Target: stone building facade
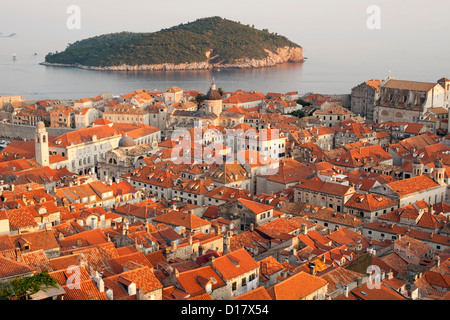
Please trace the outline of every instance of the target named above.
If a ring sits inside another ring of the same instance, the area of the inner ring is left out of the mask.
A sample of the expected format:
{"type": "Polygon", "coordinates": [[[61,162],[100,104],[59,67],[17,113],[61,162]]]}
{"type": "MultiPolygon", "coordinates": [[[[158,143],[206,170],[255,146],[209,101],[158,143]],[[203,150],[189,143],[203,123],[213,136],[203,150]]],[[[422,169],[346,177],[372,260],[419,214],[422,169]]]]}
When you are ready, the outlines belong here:
{"type": "Polygon", "coordinates": [[[409,81],[405,81],[390,79],[380,85],[380,95],[375,105],[374,116],[374,120],[378,123],[389,121],[417,122],[427,109],[441,107],[448,108],[448,96],[447,87],[450,87],[444,80],[439,83],[432,83],[409,81]]]}
{"type": "Polygon", "coordinates": [[[366,81],[353,88],[351,92],[351,111],[355,114],[364,117],[369,121],[373,121],[373,115],[375,103],[379,97],[380,87],[381,80],[371,79],[373,80],[366,81]]]}

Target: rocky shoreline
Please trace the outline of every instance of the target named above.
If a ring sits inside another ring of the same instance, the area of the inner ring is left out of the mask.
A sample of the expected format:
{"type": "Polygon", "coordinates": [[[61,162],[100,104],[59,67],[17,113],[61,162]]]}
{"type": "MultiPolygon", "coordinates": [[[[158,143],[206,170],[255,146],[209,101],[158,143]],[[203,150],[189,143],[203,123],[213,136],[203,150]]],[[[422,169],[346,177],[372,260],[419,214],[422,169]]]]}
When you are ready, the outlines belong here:
{"type": "Polygon", "coordinates": [[[178,64],[169,63],[146,65],[127,65],[104,67],[86,66],[78,64],[64,64],[43,62],[39,65],[61,67],[74,67],[87,70],[106,71],[167,71],[190,70],[230,69],[242,69],[257,68],[272,67],[282,63],[293,62],[304,62],[303,49],[299,47],[295,48],[291,47],[284,47],[282,48],[278,48],[276,52],[266,50],[268,57],[264,59],[251,59],[245,58],[230,64],[212,63],[208,62],[210,61],[178,64]]]}

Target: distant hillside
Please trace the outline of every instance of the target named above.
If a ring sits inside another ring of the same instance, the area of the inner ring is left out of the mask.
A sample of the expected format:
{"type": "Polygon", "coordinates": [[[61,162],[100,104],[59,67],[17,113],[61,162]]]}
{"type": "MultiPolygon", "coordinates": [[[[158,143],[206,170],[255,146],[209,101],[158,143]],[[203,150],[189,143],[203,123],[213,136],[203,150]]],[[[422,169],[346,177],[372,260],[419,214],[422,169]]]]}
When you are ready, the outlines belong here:
{"type": "Polygon", "coordinates": [[[109,68],[123,65],[134,66],[170,64],[176,65],[185,64],[203,64],[196,66],[200,68],[237,65],[247,62],[268,59],[275,60],[274,64],[289,61],[303,61],[303,52],[300,46],[290,41],[286,37],[271,33],[267,30],[258,30],[252,27],[218,17],[198,19],[192,23],[183,24],[167,29],[152,33],[135,33],[125,32],[109,34],[93,37],[70,44],[63,52],[49,53],[45,58],[46,64],[75,65],[89,67],[109,68]]]}

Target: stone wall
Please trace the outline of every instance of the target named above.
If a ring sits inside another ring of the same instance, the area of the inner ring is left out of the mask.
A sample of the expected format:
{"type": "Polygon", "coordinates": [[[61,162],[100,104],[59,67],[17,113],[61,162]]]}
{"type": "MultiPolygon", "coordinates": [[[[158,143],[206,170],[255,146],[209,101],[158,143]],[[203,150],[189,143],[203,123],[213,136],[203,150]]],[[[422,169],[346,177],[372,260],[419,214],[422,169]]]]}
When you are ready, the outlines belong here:
{"type": "Polygon", "coordinates": [[[351,94],[323,94],[324,96],[329,97],[336,99],[340,99],[341,100],[341,104],[344,108],[351,109],[351,94]]]}
{"type": "MultiPolygon", "coordinates": [[[[7,123],[0,123],[0,136],[4,138],[8,138],[13,139],[18,137],[22,139],[30,140],[34,139],[36,127],[35,126],[31,126],[15,125],[7,123]]],[[[46,128],[49,136],[59,136],[65,133],[70,132],[76,130],[72,128],[46,128]]]]}

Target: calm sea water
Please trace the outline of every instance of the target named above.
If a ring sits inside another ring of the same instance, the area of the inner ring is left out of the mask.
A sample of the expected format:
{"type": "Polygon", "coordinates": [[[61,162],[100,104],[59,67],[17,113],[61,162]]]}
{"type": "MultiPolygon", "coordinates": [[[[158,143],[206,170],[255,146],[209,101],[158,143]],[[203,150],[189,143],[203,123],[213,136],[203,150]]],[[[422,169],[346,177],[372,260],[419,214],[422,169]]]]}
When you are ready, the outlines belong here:
{"type": "MultiPolygon", "coordinates": [[[[112,72],[83,70],[75,68],[49,67],[38,65],[45,59],[42,54],[35,55],[31,52],[17,55],[17,60],[13,62],[12,55],[0,54],[0,96],[20,95],[29,100],[34,100],[51,98],[60,99],[75,99],[94,96],[100,93],[124,94],[137,89],[158,90],[163,91],[170,86],[177,86],[185,90],[196,90],[206,93],[214,77],[217,86],[225,91],[244,90],[256,90],[263,93],[297,91],[301,94],[312,92],[327,94],[345,94],[351,92],[351,88],[366,80],[386,77],[388,73],[388,67],[381,63],[361,62],[356,63],[352,57],[348,57],[345,61],[334,61],[328,56],[307,59],[305,63],[289,63],[270,68],[258,69],[207,71],[190,71],[112,72]]],[[[395,71],[405,79],[421,81],[436,81],[441,77],[450,75],[441,73],[439,69],[433,70],[416,66],[413,71],[409,65],[399,63],[395,71]]]]}

